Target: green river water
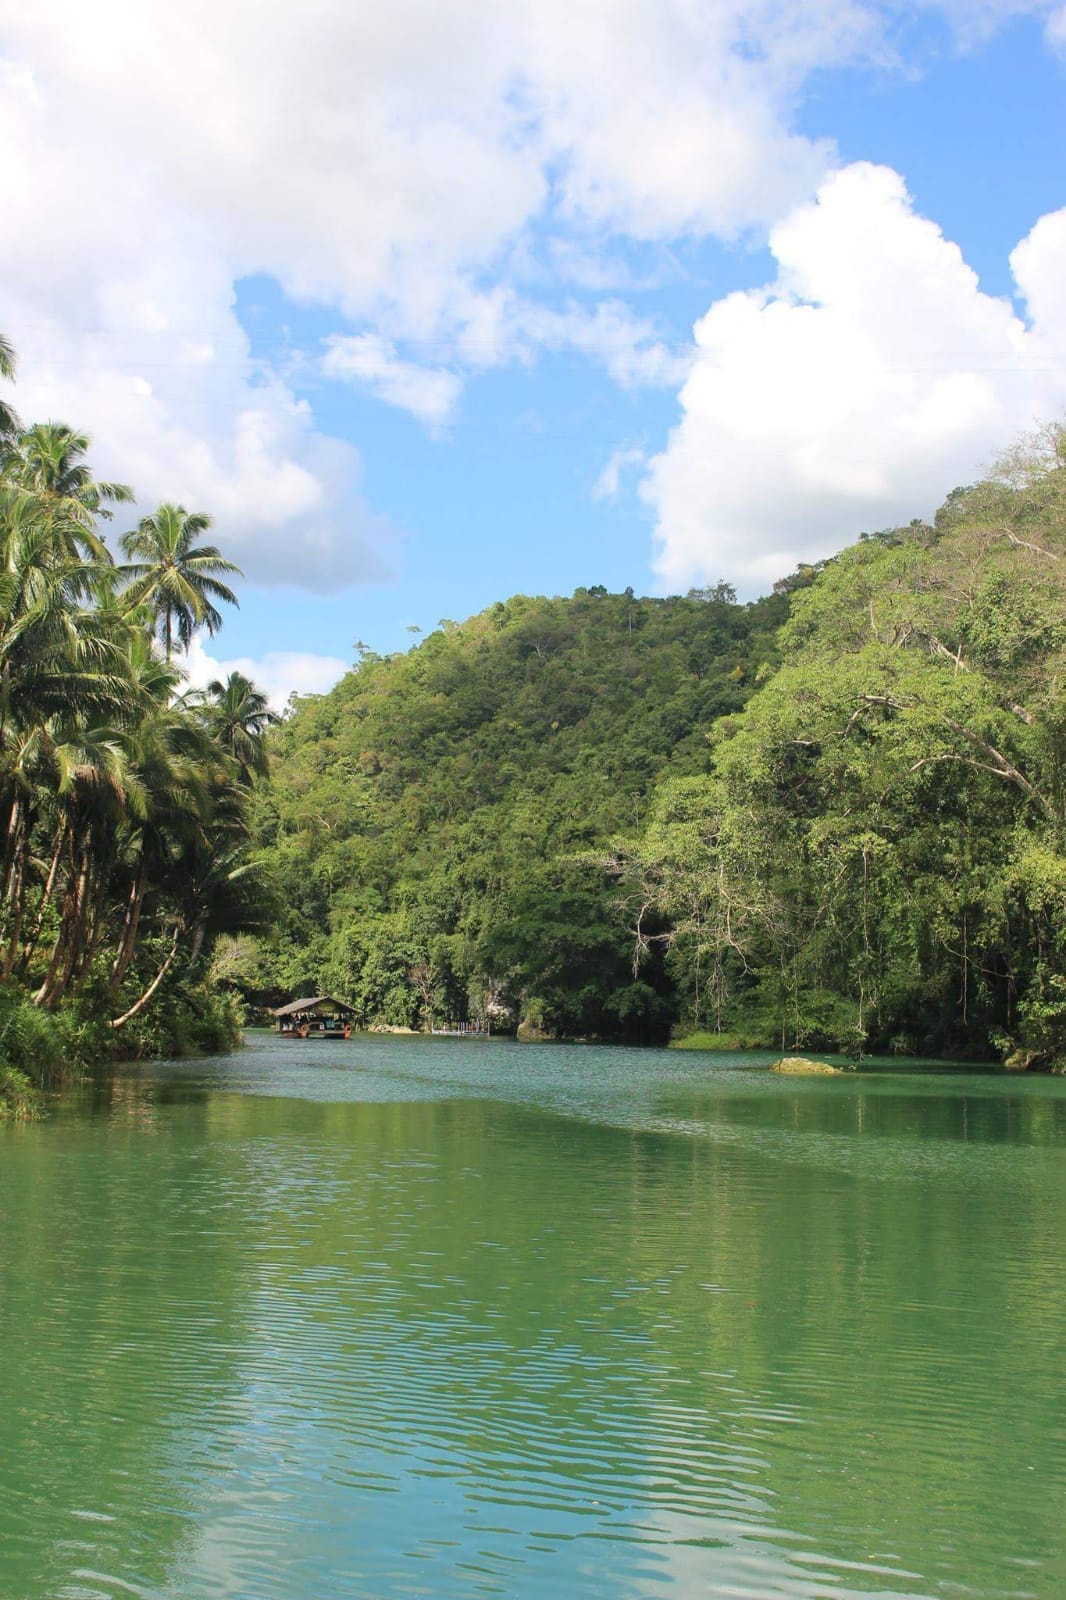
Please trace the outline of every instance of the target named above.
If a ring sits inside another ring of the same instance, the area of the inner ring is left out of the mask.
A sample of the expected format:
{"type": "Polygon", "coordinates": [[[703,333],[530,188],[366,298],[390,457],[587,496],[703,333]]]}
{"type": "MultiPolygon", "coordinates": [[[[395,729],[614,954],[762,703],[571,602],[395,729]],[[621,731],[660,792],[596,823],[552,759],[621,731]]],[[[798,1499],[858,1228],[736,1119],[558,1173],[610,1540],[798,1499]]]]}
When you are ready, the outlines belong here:
{"type": "Polygon", "coordinates": [[[362,1037],[343,1045],[252,1036],[245,1051],[217,1060],[130,1068],[74,1096],[42,1125],[0,1128],[0,1595],[5,1600],[464,1600],[468,1596],[649,1597],[1066,1597],[1066,1082],[899,1069],[799,1081],[768,1074],[764,1058],[450,1040],[362,1037]]]}

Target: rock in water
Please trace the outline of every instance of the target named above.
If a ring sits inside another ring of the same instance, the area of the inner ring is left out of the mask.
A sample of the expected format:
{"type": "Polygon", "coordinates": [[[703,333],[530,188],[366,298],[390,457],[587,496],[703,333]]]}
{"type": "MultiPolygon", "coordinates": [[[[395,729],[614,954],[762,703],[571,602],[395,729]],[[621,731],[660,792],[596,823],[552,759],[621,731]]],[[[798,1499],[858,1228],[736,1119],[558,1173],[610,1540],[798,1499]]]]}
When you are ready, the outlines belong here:
{"type": "Polygon", "coordinates": [[[785,1074],[807,1074],[837,1075],[844,1070],[827,1063],[796,1057],[785,1057],[772,1064],[770,1070],[785,1074]]]}

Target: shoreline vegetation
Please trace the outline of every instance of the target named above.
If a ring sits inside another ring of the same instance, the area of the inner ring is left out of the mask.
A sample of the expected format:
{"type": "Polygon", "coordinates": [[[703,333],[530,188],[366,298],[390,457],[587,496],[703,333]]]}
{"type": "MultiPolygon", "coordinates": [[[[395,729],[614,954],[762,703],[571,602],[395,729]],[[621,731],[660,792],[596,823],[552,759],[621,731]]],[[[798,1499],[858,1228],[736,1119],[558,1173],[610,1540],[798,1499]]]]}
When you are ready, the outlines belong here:
{"type": "MultiPolygon", "coordinates": [[[[266,768],[265,735],[275,719],[257,688],[239,674],[196,691],[189,687],[179,658],[199,628],[213,634],[223,621],[218,606],[238,603],[225,579],[239,571],[206,539],[210,518],[165,504],[119,536],[118,558],[107,542],[104,526],[134,500],[129,486],[96,479],[88,462],[89,440],[61,422],[25,425],[6,404],[0,413],[0,1117],[28,1118],[38,1113],[43,1093],[107,1058],[227,1048],[240,1039],[239,997],[210,980],[210,959],[219,934],[268,926],[271,910],[248,858],[250,799],[266,768]]],[[[15,353],[0,339],[0,373],[14,377],[15,353]]]]}
{"type": "MultiPolygon", "coordinates": [[[[237,569],[209,542],[210,518],[165,504],[107,545],[106,528],[134,493],[92,475],[88,438],[57,422],[27,426],[0,405],[0,1116],[33,1116],[42,1092],[106,1058],[224,1049],[278,1003],[320,992],[345,996],[361,1029],[418,1033],[457,1023],[528,1039],[674,1044],[678,1047],[1000,1061],[1013,1070],[1062,1070],[1066,1044],[1066,428],[1056,424],[1019,443],[981,483],[953,490],[932,520],[864,535],[836,557],[798,570],[746,605],[725,582],[663,599],[582,587],[571,598],[515,596],[388,657],[358,644],[356,665],[329,694],[295,697],[281,721],[243,675],[190,690],[180,660],[196,631],[217,632],[237,569]]],[[[0,372],[13,376],[14,352],[0,340],[0,372]]]]}

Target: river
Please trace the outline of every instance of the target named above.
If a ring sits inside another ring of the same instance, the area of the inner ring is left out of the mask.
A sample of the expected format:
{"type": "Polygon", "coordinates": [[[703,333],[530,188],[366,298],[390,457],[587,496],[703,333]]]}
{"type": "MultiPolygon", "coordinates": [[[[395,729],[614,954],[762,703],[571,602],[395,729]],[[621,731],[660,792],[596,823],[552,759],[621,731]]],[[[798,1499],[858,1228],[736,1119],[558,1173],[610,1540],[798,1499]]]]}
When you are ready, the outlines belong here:
{"type": "Polygon", "coordinates": [[[1066,1081],[897,1068],[832,1078],[779,1079],[760,1057],[399,1037],[304,1043],[253,1034],[244,1050],[222,1059],[126,1068],[74,1094],[43,1124],[0,1128],[0,1595],[7,1600],[461,1600],[471,1597],[654,1600],[658,1597],[1060,1597],[1066,1594],[1066,1081]]]}

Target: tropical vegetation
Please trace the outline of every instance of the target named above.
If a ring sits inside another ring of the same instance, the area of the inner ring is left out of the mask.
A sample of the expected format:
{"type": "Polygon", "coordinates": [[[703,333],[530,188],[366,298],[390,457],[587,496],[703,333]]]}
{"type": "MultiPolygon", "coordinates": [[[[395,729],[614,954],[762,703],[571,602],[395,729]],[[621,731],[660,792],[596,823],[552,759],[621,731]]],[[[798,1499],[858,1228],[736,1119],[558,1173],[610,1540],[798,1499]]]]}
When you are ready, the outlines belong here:
{"type": "MultiPolygon", "coordinates": [[[[240,675],[190,692],[173,645],[187,645],[196,627],[216,628],[220,619],[215,602],[235,599],[215,574],[237,570],[211,546],[196,545],[209,519],[166,505],[121,540],[133,563],[117,564],[101,528],[134,495],[126,485],[97,480],[88,461],[89,439],[58,422],[23,427],[9,406],[0,417],[0,1068],[0,1100],[9,1109],[32,1105],[32,1088],[118,1042],[125,1051],[208,1043],[234,1033],[233,1001],[202,989],[212,944],[218,933],[262,924],[263,901],[247,862],[249,796],[255,778],[265,770],[264,737],[272,718],[261,695],[240,675]]],[[[13,373],[14,353],[4,344],[0,369],[13,373]]]]}
{"type": "Polygon", "coordinates": [[[707,779],[671,781],[659,791],[651,824],[631,855],[646,894],[669,920],[670,964],[693,1022],[751,1040],[983,1056],[994,1052],[1016,1067],[1053,1065],[1066,1055],[1066,429],[1054,426],[1011,452],[987,481],[952,494],[931,524],[918,523],[859,542],[832,561],[795,603],[780,637],[782,665],[742,714],[711,729],[715,767],[707,779]]]}

